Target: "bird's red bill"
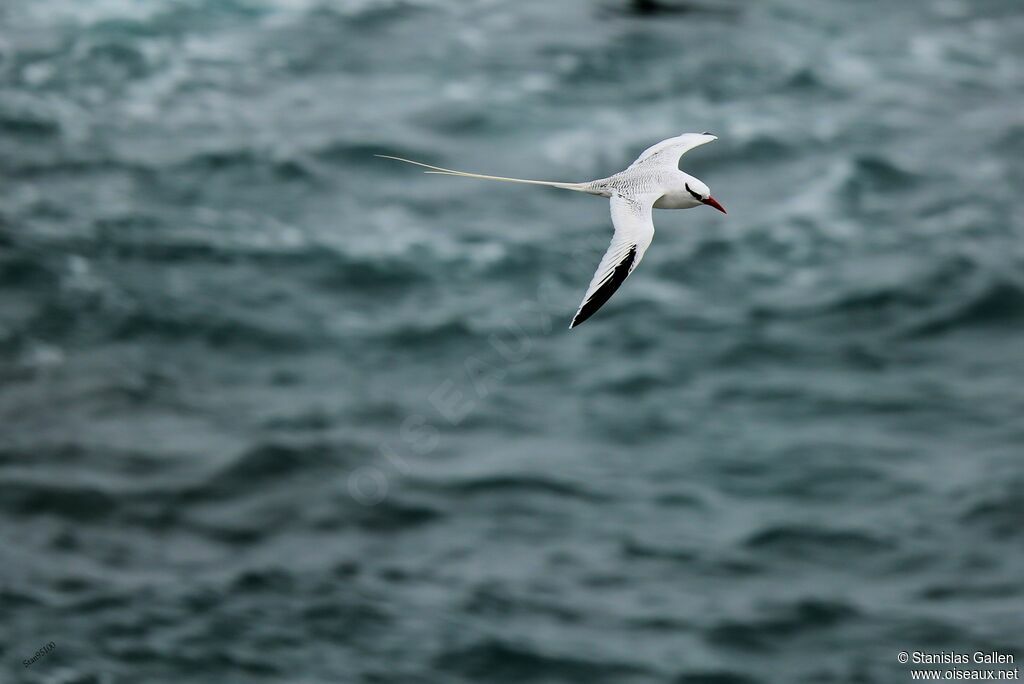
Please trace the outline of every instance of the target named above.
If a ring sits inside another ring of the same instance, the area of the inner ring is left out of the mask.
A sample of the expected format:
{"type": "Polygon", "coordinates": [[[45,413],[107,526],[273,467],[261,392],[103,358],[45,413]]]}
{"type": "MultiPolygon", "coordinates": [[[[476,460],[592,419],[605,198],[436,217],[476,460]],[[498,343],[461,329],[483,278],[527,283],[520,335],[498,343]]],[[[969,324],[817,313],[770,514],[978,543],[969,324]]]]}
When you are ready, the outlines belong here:
{"type": "Polygon", "coordinates": [[[727,213],[724,207],[716,200],[710,196],[702,201],[706,205],[711,206],[723,213],[727,213]]]}

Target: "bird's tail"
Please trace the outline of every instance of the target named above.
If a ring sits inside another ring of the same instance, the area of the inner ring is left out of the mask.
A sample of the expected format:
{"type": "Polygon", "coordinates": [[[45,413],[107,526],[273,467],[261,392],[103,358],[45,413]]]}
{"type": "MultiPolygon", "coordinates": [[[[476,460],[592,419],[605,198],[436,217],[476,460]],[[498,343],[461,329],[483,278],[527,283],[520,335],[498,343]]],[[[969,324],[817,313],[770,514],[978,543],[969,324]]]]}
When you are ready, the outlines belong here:
{"type": "Polygon", "coordinates": [[[591,192],[589,183],[578,183],[558,182],[502,177],[472,173],[448,169],[389,155],[374,155],[378,157],[395,160],[429,169],[424,173],[444,175],[525,184],[541,185],[583,192],[591,192]]]}

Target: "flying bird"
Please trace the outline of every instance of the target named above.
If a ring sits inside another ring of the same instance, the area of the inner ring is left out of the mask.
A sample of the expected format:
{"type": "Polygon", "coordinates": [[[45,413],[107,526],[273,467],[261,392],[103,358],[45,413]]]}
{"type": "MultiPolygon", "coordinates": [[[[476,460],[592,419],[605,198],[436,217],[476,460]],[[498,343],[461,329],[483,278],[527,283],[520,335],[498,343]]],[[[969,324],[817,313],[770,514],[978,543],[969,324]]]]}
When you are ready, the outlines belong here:
{"type": "Polygon", "coordinates": [[[711,196],[710,190],[704,182],[678,169],[680,157],[693,148],[717,140],[716,136],[705,133],[686,133],[663,141],[648,148],[626,169],[609,177],[581,183],[543,181],[485,175],[448,169],[389,155],[376,155],[430,169],[425,173],[507,182],[548,186],[610,198],[610,206],[614,232],[611,242],[594,275],[583,299],[569,326],[570,330],[587,320],[607,302],[641,261],[653,238],[654,232],[652,209],[684,209],[708,205],[726,214],[725,208],[711,196]]]}

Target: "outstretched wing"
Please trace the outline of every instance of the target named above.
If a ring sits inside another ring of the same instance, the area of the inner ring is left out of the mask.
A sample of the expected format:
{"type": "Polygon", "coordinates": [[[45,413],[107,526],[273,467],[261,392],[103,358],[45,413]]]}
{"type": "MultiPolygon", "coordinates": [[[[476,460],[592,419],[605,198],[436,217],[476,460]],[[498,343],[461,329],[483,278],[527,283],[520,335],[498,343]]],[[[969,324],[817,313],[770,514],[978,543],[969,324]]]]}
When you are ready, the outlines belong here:
{"type": "Polygon", "coordinates": [[[614,234],[610,245],[596,271],[580,306],[569,327],[573,328],[587,320],[608,301],[642,259],[653,238],[654,232],[652,217],[652,207],[658,196],[651,194],[630,198],[616,194],[611,197],[610,203],[614,234]]]}
{"type": "Polygon", "coordinates": [[[669,166],[673,168],[678,168],[679,160],[683,154],[696,147],[717,140],[716,136],[705,133],[701,134],[693,133],[685,133],[685,134],[664,140],[648,148],[628,168],[634,168],[641,165],[648,166],[669,166]]]}

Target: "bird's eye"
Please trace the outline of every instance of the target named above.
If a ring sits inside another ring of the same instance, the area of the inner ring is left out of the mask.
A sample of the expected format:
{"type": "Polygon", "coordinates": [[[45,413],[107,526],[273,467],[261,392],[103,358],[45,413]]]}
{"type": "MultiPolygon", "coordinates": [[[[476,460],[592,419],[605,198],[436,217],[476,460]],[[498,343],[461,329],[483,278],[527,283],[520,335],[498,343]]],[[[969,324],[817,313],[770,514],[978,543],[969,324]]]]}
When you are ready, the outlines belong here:
{"type": "Polygon", "coordinates": [[[695,192],[690,188],[688,184],[684,184],[687,191],[698,201],[703,202],[703,197],[699,194],[695,192]]]}

